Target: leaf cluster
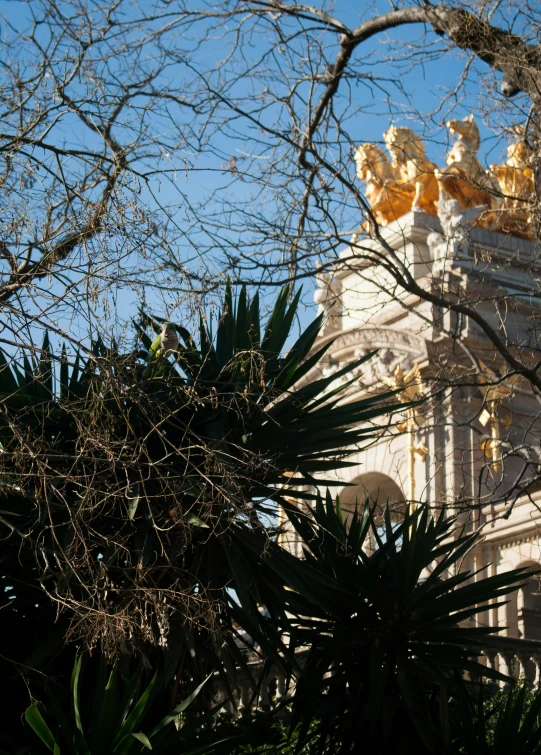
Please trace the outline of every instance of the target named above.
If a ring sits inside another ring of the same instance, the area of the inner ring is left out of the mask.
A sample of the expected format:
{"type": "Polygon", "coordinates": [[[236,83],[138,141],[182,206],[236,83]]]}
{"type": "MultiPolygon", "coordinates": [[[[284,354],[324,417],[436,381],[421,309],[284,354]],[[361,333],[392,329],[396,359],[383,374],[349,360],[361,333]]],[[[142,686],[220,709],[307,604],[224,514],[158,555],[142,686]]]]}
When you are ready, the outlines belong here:
{"type": "Polygon", "coordinates": [[[474,660],[497,629],[470,621],[492,606],[504,603],[506,595],[518,587],[527,572],[523,568],[488,577],[463,571],[460,564],[477,539],[477,533],[456,533],[456,521],[442,513],[435,517],[426,507],[406,514],[401,523],[393,522],[388,508],[382,527],[373,507],[366,506],[347,520],[328,494],[326,501],[318,500],[311,519],[291,505],[287,514],[305,546],[305,563],[312,575],[301,584],[302,569],[288,592],[288,612],[290,616],[290,648],[307,648],[307,656],[297,683],[292,710],[292,728],[299,727],[299,749],[317,718],[316,730],[320,741],[318,752],[357,753],[370,746],[383,753],[450,752],[454,734],[450,721],[450,708],[461,691],[463,674],[508,682],[504,676],[474,660]]]}
{"type": "MultiPolygon", "coordinates": [[[[145,667],[161,667],[163,694],[175,700],[216,667],[227,681],[245,663],[235,627],[237,622],[269,652],[275,642],[274,658],[284,649],[278,638],[286,615],[274,593],[276,575],[261,569],[267,580],[258,585],[254,579],[277,530],[277,507],[285,496],[314,500],[314,485],[327,483],[325,472],[348,465],[347,456],[379,431],[378,420],[388,425],[393,393],[341,406],[348,383],[333,383],[365,359],[334,375],[308,384],[302,380],[325,351],[311,352],[325,316],[319,316],[284,354],[299,300],[287,287],[281,292],[266,324],[261,326],[258,296],[250,302],[243,289],[235,303],[229,287],[215,335],[202,317],[197,345],[185,328],[177,327],[183,340],[176,359],[159,358],[148,375],[137,351],[127,355],[97,339],[88,353],[56,357],[46,335],[39,356],[25,354],[21,363],[2,353],[0,368],[0,525],[4,539],[0,563],[6,589],[3,610],[6,674],[22,688],[21,672],[39,686],[41,673],[68,674],[73,658],[65,653],[66,640],[113,658],[125,656],[145,658],[145,667]],[[262,617],[260,607],[267,606],[273,618],[273,626],[262,617]]],[[[150,339],[142,322],[138,332],[145,347],[150,339]]],[[[14,709],[23,708],[13,696],[14,709]]]]}

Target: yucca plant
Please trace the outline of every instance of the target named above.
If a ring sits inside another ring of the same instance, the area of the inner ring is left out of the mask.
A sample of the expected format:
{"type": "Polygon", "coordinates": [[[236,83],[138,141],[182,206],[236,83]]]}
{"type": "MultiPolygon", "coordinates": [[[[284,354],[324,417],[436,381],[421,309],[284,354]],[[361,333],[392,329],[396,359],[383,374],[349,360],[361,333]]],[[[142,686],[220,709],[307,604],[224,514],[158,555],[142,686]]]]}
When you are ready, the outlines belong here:
{"type": "MultiPolygon", "coordinates": [[[[25,698],[27,692],[21,674],[39,688],[43,674],[69,675],[70,653],[65,652],[65,641],[76,641],[80,647],[97,648],[109,657],[143,655],[148,666],[161,670],[161,687],[154,704],[157,719],[217,668],[227,684],[244,660],[237,643],[233,621],[238,621],[276,662],[295,662],[280,638],[288,617],[274,590],[283,590],[275,574],[248,566],[255,556],[262,562],[276,530],[271,520],[284,496],[313,499],[313,493],[299,491],[299,486],[326,484],[325,472],[348,465],[347,456],[376,433],[373,423],[389,417],[393,393],[341,406],[348,383],[332,383],[363,363],[364,358],[329,377],[296,388],[328,347],[310,354],[325,316],[319,316],[284,354],[299,298],[284,288],[264,328],[260,326],[259,302],[241,291],[235,304],[229,288],[215,337],[203,319],[197,342],[179,325],[182,340],[177,359],[163,357],[150,372],[136,353],[121,354],[98,339],[87,354],[55,356],[46,336],[38,358],[26,354],[20,363],[4,354],[0,366],[0,525],[4,539],[0,563],[6,591],[3,611],[3,674],[25,698]],[[266,604],[270,619],[259,611],[266,604]]],[[[11,721],[17,722],[22,700],[14,693],[11,721]]],[[[141,323],[140,336],[147,349],[151,340],[141,323]]]]}
{"type": "Polygon", "coordinates": [[[506,678],[471,659],[479,654],[484,639],[499,628],[471,625],[468,620],[495,605],[501,605],[507,594],[519,587],[528,570],[520,569],[489,577],[478,574],[474,582],[470,573],[457,568],[478,537],[476,533],[456,535],[456,520],[441,513],[433,517],[426,507],[407,514],[398,526],[386,510],[383,529],[373,507],[367,505],[355,513],[346,525],[340,507],[328,493],[326,501],[318,499],[312,517],[284,501],[291,522],[304,544],[305,561],[294,564],[285,553],[270,554],[268,568],[279,569],[289,587],[283,596],[289,616],[290,648],[308,648],[308,656],[298,679],[293,704],[292,728],[299,727],[298,751],[302,749],[305,735],[317,720],[318,753],[361,753],[371,749],[380,753],[450,753],[449,702],[464,672],[500,680],[506,678]]]}
{"type": "Polygon", "coordinates": [[[259,548],[243,551],[245,573],[258,573],[258,585],[271,606],[273,601],[288,612],[289,651],[301,650],[299,665],[292,672],[297,676],[288,737],[261,723],[240,727],[237,738],[216,747],[216,753],[275,752],[346,755],[365,752],[446,755],[504,752],[500,743],[508,742],[511,734],[499,735],[509,725],[521,735],[516,739],[526,754],[532,752],[538,730],[538,700],[527,713],[522,696],[513,697],[486,713],[470,702],[463,674],[468,671],[475,679],[511,680],[474,660],[490,634],[498,631],[498,627],[474,626],[469,619],[504,601],[507,594],[520,586],[528,571],[521,569],[490,577],[458,570],[464,556],[475,543],[478,533],[456,533],[456,520],[441,513],[434,516],[425,508],[406,515],[402,523],[393,522],[387,510],[381,519],[381,510],[367,504],[345,522],[340,506],[328,493],[326,500],[318,499],[313,512],[283,502],[291,522],[304,544],[305,558],[301,560],[272,542],[262,559],[259,548]],[[491,739],[489,724],[497,718],[496,731],[491,739]],[[482,726],[479,715],[490,721],[482,726]]]}

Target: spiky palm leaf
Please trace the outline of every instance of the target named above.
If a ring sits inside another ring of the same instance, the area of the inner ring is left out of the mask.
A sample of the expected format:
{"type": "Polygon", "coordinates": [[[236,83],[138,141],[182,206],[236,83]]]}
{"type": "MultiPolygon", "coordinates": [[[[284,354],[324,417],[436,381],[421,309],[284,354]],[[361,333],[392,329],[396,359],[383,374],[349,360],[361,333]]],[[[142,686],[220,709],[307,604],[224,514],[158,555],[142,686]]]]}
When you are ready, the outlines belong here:
{"type": "MultiPolygon", "coordinates": [[[[407,515],[398,526],[386,511],[383,535],[373,508],[366,506],[346,525],[339,506],[328,495],[325,503],[319,499],[311,518],[294,506],[288,506],[288,516],[305,546],[305,562],[294,565],[284,553],[275,555],[289,588],[283,596],[284,608],[289,613],[290,648],[303,647],[310,649],[295,691],[292,726],[301,726],[301,737],[318,718],[321,752],[356,753],[375,747],[379,753],[447,753],[441,706],[447,704],[447,695],[464,671],[495,679],[506,678],[474,660],[487,636],[499,629],[469,623],[470,619],[503,601],[524,579],[528,570],[520,569],[489,577],[459,571],[459,565],[478,537],[476,533],[452,536],[457,521],[442,514],[434,517],[426,508],[407,515]]],[[[270,556],[268,568],[277,569],[270,556]]]]}
{"type": "Polygon", "coordinates": [[[146,688],[141,691],[141,669],[137,668],[130,678],[122,679],[115,663],[110,669],[102,662],[95,679],[89,681],[89,676],[83,673],[83,656],[77,656],[72,671],[69,697],[63,699],[62,693],[67,691],[67,685],[59,686],[57,679],[52,681],[44,717],[35,702],[25,710],[25,721],[52,753],[68,752],[72,755],[100,755],[111,752],[117,755],[126,755],[130,751],[140,753],[150,750],[156,753],[163,753],[173,749],[179,755],[204,755],[214,751],[213,745],[179,750],[175,723],[194,700],[208,680],[204,680],[197,689],[154,726],[148,723],[148,712],[153,695],[156,689],[157,673],[153,676],[146,688]]]}
{"type": "MultiPolygon", "coordinates": [[[[163,670],[164,684],[193,685],[215,667],[227,680],[244,660],[231,629],[237,619],[274,659],[289,653],[280,640],[280,630],[287,618],[274,595],[282,589],[275,575],[267,573],[266,582],[250,569],[249,558],[257,549],[263,554],[274,533],[264,517],[275,511],[276,501],[287,493],[285,472],[296,472],[295,485],[313,482],[313,474],[346,465],[348,453],[374,434],[372,422],[389,414],[391,394],[341,407],[340,401],[349,384],[331,385],[342,373],[293,390],[325,350],[309,356],[323,320],[321,316],[307,328],[287,354],[282,354],[298,304],[298,295],[288,305],[289,290],[282,291],[262,335],[257,295],[251,303],[242,289],[235,307],[229,287],[215,340],[202,320],[198,348],[185,329],[177,328],[184,341],[176,362],[162,361],[149,378],[131,355],[121,355],[98,341],[84,359],[78,353],[70,366],[65,348],[57,360],[47,339],[38,360],[26,356],[21,366],[4,354],[0,367],[1,523],[7,537],[0,555],[2,574],[13,589],[3,611],[4,631],[15,651],[6,656],[41,670],[68,671],[62,650],[65,632],[80,643],[99,644],[113,654],[120,649],[142,652],[163,670]],[[257,608],[262,602],[270,607],[274,622],[266,623],[257,608]],[[55,607],[60,609],[60,620],[54,624],[55,607]],[[46,626],[44,642],[38,638],[46,626]]],[[[141,332],[146,348],[151,340],[141,332]]]]}

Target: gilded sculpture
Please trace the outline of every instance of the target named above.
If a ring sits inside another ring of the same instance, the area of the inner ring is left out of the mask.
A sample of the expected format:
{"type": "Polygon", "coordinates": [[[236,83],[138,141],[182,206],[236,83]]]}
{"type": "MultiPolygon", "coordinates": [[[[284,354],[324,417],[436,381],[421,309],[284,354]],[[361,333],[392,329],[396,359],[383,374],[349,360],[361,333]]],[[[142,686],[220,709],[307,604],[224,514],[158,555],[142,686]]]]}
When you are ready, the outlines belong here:
{"type": "Polygon", "coordinates": [[[451,135],[457,137],[446,158],[446,167],[440,171],[436,169],[436,178],[447,195],[459,201],[462,210],[475,207],[485,207],[489,210],[500,207],[499,188],[493,177],[484,170],[477,156],[481,142],[479,130],[472,115],[462,120],[449,120],[446,125],[451,135]]]}
{"type": "Polygon", "coordinates": [[[483,409],[479,417],[479,421],[482,426],[490,428],[490,437],[485,439],[481,443],[481,447],[485,455],[486,460],[495,472],[501,471],[503,467],[501,428],[508,429],[511,424],[511,416],[501,410],[504,402],[512,397],[515,385],[519,380],[519,375],[507,376],[504,382],[505,368],[500,376],[479,359],[479,364],[483,372],[478,376],[478,386],[484,400],[483,409]]]}
{"type": "Polygon", "coordinates": [[[528,205],[534,193],[533,173],[530,165],[532,153],[524,138],[523,129],[515,129],[516,140],[509,146],[506,163],[492,166],[486,171],[477,157],[481,142],[479,130],[472,114],[461,120],[450,120],[446,125],[455,140],[448,153],[445,167],[440,169],[428,159],[422,140],[409,128],[391,126],[383,136],[390,158],[377,144],[365,143],[356,148],[354,155],[358,178],[364,182],[366,199],[371,211],[371,220],[384,226],[414,210],[437,216],[439,197],[457,200],[461,210],[478,209],[477,225],[530,239],[533,234],[531,213],[528,205]]]}
{"type": "Polygon", "coordinates": [[[419,429],[424,425],[426,420],[420,411],[418,405],[411,406],[412,403],[417,402],[425,396],[425,386],[417,362],[415,362],[409,371],[405,373],[400,363],[395,369],[391,378],[383,376],[383,381],[394,390],[399,390],[399,400],[411,405],[407,407],[405,420],[397,423],[397,428],[399,432],[408,434],[408,505],[409,511],[414,511],[417,505],[416,498],[415,462],[418,455],[423,462],[429,452],[428,447],[417,436],[419,429]]]}
{"type": "Polygon", "coordinates": [[[400,127],[390,127],[383,137],[391,157],[391,161],[378,145],[369,143],[362,144],[355,150],[354,157],[357,169],[357,176],[366,184],[365,195],[375,221],[379,224],[386,225],[413,209],[437,215],[438,187],[434,174],[436,167],[428,158],[421,140],[411,129],[400,127]]]}
{"type": "Polygon", "coordinates": [[[400,217],[411,210],[414,197],[414,188],[408,185],[402,186],[397,182],[393,168],[389,160],[381,148],[375,144],[365,143],[355,150],[354,157],[357,169],[357,177],[365,183],[365,195],[375,221],[379,224],[386,225],[400,217]]]}
{"type": "Polygon", "coordinates": [[[524,128],[519,126],[514,129],[515,140],[508,146],[506,163],[491,165],[489,170],[498,183],[502,199],[502,206],[499,219],[499,230],[515,235],[529,238],[531,234],[531,219],[530,203],[534,197],[534,178],[531,166],[533,152],[525,140],[524,128]]]}
{"type": "Polygon", "coordinates": [[[411,209],[418,209],[432,215],[437,214],[437,205],[439,194],[439,190],[435,175],[436,165],[429,160],[420,137],[408,128],[391,126],[384,134],[385,143],[391,156],[392,166],[396,180],[399,185],[410,187],[413,192],[413,198],[411,209]]]}

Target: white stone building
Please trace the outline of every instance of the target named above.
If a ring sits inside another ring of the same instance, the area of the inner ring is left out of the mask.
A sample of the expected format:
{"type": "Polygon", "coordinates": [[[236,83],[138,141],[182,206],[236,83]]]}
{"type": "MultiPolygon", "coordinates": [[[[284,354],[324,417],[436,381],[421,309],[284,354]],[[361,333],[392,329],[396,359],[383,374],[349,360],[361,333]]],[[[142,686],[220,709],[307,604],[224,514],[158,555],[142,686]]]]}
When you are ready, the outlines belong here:
{"type": "MultiPolygon", "coordinates": [[[[482,539],[464,567],[474,570],[486,567],[488,575],[524,565],[541,566],[541,487],[539,483],[540,403],[529,384],[508,372],[501,381],[502,360],[484,331],[474,322],[415,295],[402,293],[384,267],[387,251],[378,241],[354,239],[327,274],[319,273],[316,300],[323,309],[335,302],[324,332],[314,348],[332,339],[333,344],[309,380],[340,368],[377,348],[377,354],[358,370],[358,379],[348,401],[374,391],[385,391],[402,369],[405,374],[418,366],[426,398],[411,432],[390,428],[375,442],[351,458],[357,463],[338,478],[354,485],[338,488],[345,509],[366,498],[392,502],[399,517],[402,506],[421,503],[455,512],[466,529],[482,529],[482,539]],[[373,262],[379,254],[382,263],[373,262]]],[[[535,276],[538,247],[530,240],[476,226],[476,212],[463,212],[454,201],[439,204],[440,217],[413,210],[381,228],[382,236],[392,250],[396,260],[425,291],[444,293],[475,308],[498,332],[508,347],[530,355],[533,364],[541,355],[538,343],[541,303],[528,294],[538,286],[535,276]]],[[[491,612],[490,621],[504,627],[503,636],[541,640],[541,581],[534,577],[507,605],[491,612]]]]}

